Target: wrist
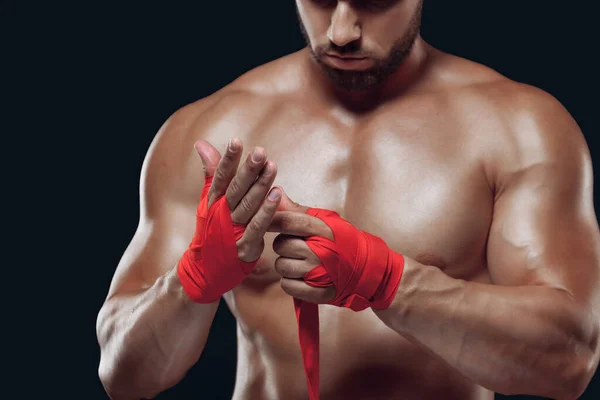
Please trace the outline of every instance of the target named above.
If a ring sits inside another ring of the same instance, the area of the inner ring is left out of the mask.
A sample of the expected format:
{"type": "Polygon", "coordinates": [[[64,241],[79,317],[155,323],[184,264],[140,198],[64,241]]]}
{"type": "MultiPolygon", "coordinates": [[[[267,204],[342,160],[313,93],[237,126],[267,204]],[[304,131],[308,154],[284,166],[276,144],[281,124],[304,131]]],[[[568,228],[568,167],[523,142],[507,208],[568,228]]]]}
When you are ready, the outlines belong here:
{"type": "Polygon", "coordinates": [[[403,274],[404,270],[405,259],[403,255],[392,251],[382,240],[378,240],[379,244],[379,248],[373,244],[377,243],[372,241],[371,246],[373,254],[388,254],[382,259],[375,258],[371,261],[385,264],[384,273],[378,289],[374,296],[377,300],[372,303],[373,310],[382,310],[389,309],[394,304],[403,274]]]}
{"type": "Polygon", "coordinates": [[[402,324],[409,310],[410,300],[410,282],[415,282],[415,278],[418,282],[419,277],[414,277],[422,271],[415,265],[416,261],[403,255],[403,260],[401,278],[389,306],[383,309],[373,309],[376,315],[387,325],[396,330],[398,326],[402,324]]]}
{"type": "Polygon", "coordinates": [[[451,278],[435,266],[422,264],[411,258],[405,257],[404,269],[402,279],[399,285],[394,298],[389,307],[384,310],[377,310],[376,315],[387,325],[399,333],[408,334],[416,320],[420,320],[424,315],[424,311],[428,300],[433,296],[443,296],[447,294],[447,291],[443,293],[436,289],[440,287],[453,288],[450,290],[462,290],[465,286],[465,281],[451,278]]]}
{"type": "Polygon", "coordinates": [[[176,297],[183,304],[186,306],[192,303],[194,303],[190,297],[185,290],[181,280],[178,272],[179,264],[177,264],[167,272],[165,276],[167,291],[169,293],[176,297]]]}
{"type": "Polygon", "coordinates": [[[201,303],[194,301],[186,291],[182,283],[178,270],[179,264],[177,264],[167,272],[164,277],[165,278],[166,292],[177,299],[184,308],[192,310],[202,306],[213,305],[217,307],[220,301],[220,298],[213,302],[207,303],[201,303]]]}

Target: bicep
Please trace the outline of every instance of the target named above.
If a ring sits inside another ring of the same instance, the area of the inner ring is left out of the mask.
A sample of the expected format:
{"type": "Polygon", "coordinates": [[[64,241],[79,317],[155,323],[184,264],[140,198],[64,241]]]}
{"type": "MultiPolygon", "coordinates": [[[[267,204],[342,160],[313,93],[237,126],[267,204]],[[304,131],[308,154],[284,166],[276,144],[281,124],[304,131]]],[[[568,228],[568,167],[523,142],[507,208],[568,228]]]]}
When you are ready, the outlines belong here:
{"type": "Polygon", "coordinates": [[[147,288],[153,285],[158,277],[174,267],[188,246],[193,232],[193,225],[189,220],[194,220],[195,212],[179,205],[165,206],[165,215],[151,219],[142,217],[134,235],[123,254],[119,262],[112,280],[109,296],[119,292],[128,292],[147,288]]]}
{"type": "Polygon", "coordinates": [[[594,304],[598,299],[598,290],[600,267],[600,236],[592,199],[592,167],[587,146],[574,139],[569,143],[562,143],[558,140],[550,144],[541,152],[531,153],[531,164],[510,174],[496,195],[493,220],[488,241],[487,260],[492,282],[501,285],[543,285],[563,290],[569,293],[575,298],[587,304],[594,304]]]}
{"type": "Polygon", "coordinates": [[[177,130],[186,128],[172,121],[168,121],[155,137],[148,151],[141,170],[140,185],[140,218],[136,231],[118,263],[109,291],[108,298],[116,293],[140,290],[152,286],[157,278],[174,267],[188,246],[195,228],[195,213],[204,179],[201,162],[193,147],[193,142],[188,143],[187,135],[177,130]]]}

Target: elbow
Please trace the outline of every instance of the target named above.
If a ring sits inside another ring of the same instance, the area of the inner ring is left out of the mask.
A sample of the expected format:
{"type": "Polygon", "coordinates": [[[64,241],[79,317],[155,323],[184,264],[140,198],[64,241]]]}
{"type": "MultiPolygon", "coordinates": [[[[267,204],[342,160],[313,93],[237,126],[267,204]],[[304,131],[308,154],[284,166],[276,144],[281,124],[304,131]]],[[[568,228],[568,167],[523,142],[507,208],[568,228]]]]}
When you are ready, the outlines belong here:
{"type": "Polygon", "coordinates": [[[153,399],[170,386],[164,385],[162,379],[156,379],[148,373],[140,373],[141,369],[132,365],[128,366],[124,365],[124,362],[118,363],[113,360],[107,360],[106,357],[101,357],[98,372],[98,376],[106,393],[111,400],[153,399]]]}
{"type": "Polygon", "coordinates": [[[134,384],[133,380],[127,379],[121,372],[117,371],[113,368],[107,367],[106,364],[101,361],[98,371],[98,375],[102,385],[108,397],[112,400],[137,400],[142,398],[147,399],[155,398],[161,391],[156,390],[151,390],[147,387],[144,388],[134,384]]]}
{"type": "Polygon", "coordinates": [[[564,362],[562,371],[557,373],[555,377],[551,377],[548,379],[551,383],[553,389],[542,395],[561,400],[570,400],[579,398],[584,394],[593,378],[597,368],[599,359],[599,354],[596,347],[597,337],[594,341],[594,346],[581,346],[582,350],[572,355],[564,362]]]}
{"type": "Polygon", "coordinates": [[[569,376],[567,376],[565,387],[570,388],[570,393],[566,393],[571,397],[562,397],[571,399],[578,398],[582,396],[588,387],[596,372],[600,358],[600,349],[598,345],[600,338],[600,322],[592,315],[587,331],[587,335],[584,335],[585,339],[581,342],[572,356],[569,364],[571,368],[565,368],[574,372],[569,376]]]}
{"type": "Polygon", "coordinates": [[[536,380],[529,380],[525,382],[521,379],[512,379],[500,387],[493,389],[496,393],[506,396],[524,395],[535,396],[560,400],[571,400],[580,398],[586,390],[594,375],[596,363],[588,357],[574,357],[563,370],[552,375],[548,374],[536,380]]]}
{"type": "Polygon", "coordinates": [[[100,362],[98,368],[98,376],[108,397],[113,400],[127,400],[145,398],[154,398],[162,391],[166,389],[163,384],[163,379],[153,379],[161,373],[160,369],[150,363],[148,359],[138,354],[134,349],[135,347],[129,332],[125,332],[118,329],[114,310],[109,307],[104,307],[99,313],[96,326],[97,332],[97,339],[100,346],[100,362]]]}
{"type": "Polygon", "coordinates": [[[139,355],[137,351],[130,351],[134,346],[129,345],[127,341],[123,340],[118,343],[110,342],[106,346],[101,347],[100,362],[98,368],[98,376],[106,393],[110,399],[115,400],[151,399],[178,383],[183,378],[179,376],[175,379],[170,375],[166,373],[162,364],[143,356],[139,355]]]}
{"type": "Polygon", "coordinates": [[[544,395],[561,400],[569,400],[579,398],[584,394],[593,378],[597,368],[600,357],[600,350],[598,346],[600,337],[600,322],[593,312],[580,311],[580,314],[574,313],[570,315],[578,315],[571,325],[571,329],[565,330],[568,340],[564,347],[565,350],[564,361],[560,363],[560,369],[555,372],[554,376],[550,376],[548,380],[554,381],[554,391],[544,395]]]}
{"type": "MultiPolygon", "coordinates": [[[[135,398],[135,395],[126,391],[119,387],[118,382],[118,377],[110,367],[107,367],[107,363],[101,359],[100,364],[98,370],[98,376],[106,394],[112,400],[126,400],[135,398]]],[[[141,398],[141,396],[137,397],[137,398],[141,398]]]]}
{"type": "Polygon", "coordinates": [[[580,398],[586,391],[597,369],[600,356],[598,346],[598,335],[596,334],[590,342],[584,343],[579,342],[575,347],[570,346],[565,343],[565,348],[571,347],[568,353],[563,354],[559,359],[553,358],[541,364],[541,370],[531,371],[536,378],[524,380],[515,376],[508,380],[500,390],[495,390],[500,394],[508,396],[515,395],[528,395],[561,400],[571,400],[580,398]],[[550,364],[554,367],[546,369],[550,364]]]}
{"type": "Polygon", "coordinates": [[[597,357],[586,357],[580,356],[572,361],[572,367],[573,373],[569,376],[563,377],[560,387],[552,393],[552,397],[558,400],[570,400],[579,398],[584,394],[594,375],[598,361],[597,357]]]}

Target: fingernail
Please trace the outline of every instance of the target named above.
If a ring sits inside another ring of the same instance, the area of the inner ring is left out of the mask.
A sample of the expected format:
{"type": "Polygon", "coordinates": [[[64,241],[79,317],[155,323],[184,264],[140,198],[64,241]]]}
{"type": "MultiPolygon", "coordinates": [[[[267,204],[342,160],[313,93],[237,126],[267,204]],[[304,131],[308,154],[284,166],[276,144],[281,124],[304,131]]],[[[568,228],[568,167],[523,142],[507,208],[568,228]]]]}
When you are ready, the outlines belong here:
{"type": "Polygon", "coordinates": [[[233,138],[229,140],[228,147],[229,151],[233,153],[237,152],[238,148],[238,145],[237,140],[236,140],[233,138]]]}
{"type": "Polygon", "coordinates": [[[270,200],[274,201],[278,199],[280,194],[280,190],[279,190],[275,188],[271,190],[268,196],[269,200],[270,200]]]}
{"type": "Polygon", "coordinates": [[[263,158],[262,153],[257,150],[254,150],[252,156],[252,161],[256,162],[260,162],[262,159],[263,158]]]}

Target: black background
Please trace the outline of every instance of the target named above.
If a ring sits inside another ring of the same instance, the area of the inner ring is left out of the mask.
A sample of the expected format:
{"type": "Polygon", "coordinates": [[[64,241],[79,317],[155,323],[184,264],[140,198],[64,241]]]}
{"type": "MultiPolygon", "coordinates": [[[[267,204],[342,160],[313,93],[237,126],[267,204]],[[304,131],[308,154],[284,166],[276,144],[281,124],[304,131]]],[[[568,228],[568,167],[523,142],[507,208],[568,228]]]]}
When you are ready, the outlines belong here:
{"type": "MultiPolygon", "coordinates": [[[[43,277],[54,280],[51,299],[58,307],[46,309],[37,301],[36,318],[44,323],[44,336],[36,332],[40,352],[14,365],[28,373],[21,389],[34,391],[40,384],[44,393],[65,398],[106,398],[97,376],[99,351],[95,335],[95,321],[118,261],[135,230],[139,215],[138,188],[141,164],[152,138],[166,118],[180,107],[212,93],[251,68],[300,49],[304,44],[299,32],[292,0],[268,2],[238,1],[154,4],[117,4],[82,2],[74,4],[7,4],[3,29],[5,84],[12,96],[6,117],[14,122],[11,138],[22,141],[26,159],[36,159],[39,163],[24,162],[13,176],[16,189],[32,189],[36,196],[23,196],[20,201],[28,208],[27,215],[35,221],[40,210],[39,194],[44,193],[44,213],[53,229],[45,240],[43,277]]],[[[445,51],[488,65],[509,78],[543,88],[561,101],[576,119],[588,140],[596,172],[600,150],[594,135],[600,125],[596,119],[598,26],[593,17],[593,2],[501,1],[425,0],[422,34],[427,42],[445,51]]],[[[235,373],[235,321],[222,303],[202,358],[180,384],[160,395],[158,399],[227,399],[231,396],[235,373]]],[[[598,373],[582,398],[597,399],[600,392],[600,378],[598,373]]],[[[22,223],[19,228],[32,234],[30,227],[22,223]]]]}

